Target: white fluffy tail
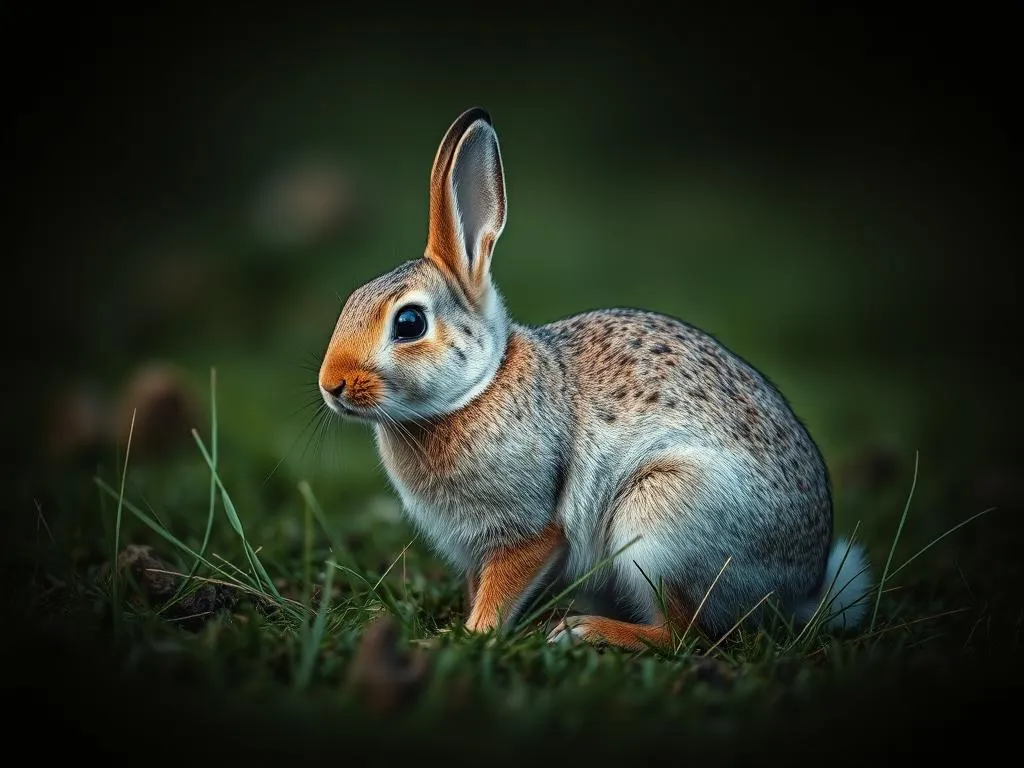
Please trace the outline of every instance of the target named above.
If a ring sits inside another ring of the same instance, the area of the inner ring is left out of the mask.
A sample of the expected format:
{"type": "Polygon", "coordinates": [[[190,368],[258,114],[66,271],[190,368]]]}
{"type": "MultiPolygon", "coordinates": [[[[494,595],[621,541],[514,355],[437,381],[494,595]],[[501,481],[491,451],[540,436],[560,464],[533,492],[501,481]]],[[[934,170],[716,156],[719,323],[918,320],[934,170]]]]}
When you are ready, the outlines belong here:
{"type": "Polygon", "coordinates": [[[866,552],[863,547],[844,538],[836,540],[829,555],[824,581],[818,595],[797,607],[796,618],[802,623],[807,623],[818,610],[818,621],[822,621],[825,628],[834,630],[853,629],[859,625],[867,613],[870,601],[868,593],[872,585],[866,552]]]}

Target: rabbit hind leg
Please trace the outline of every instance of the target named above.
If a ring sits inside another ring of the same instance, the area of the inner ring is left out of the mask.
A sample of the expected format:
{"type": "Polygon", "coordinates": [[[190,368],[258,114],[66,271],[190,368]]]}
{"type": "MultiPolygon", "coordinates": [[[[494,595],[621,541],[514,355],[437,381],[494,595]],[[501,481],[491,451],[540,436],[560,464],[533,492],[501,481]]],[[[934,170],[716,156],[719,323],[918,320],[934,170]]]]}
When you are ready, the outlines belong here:
{"type": "Polygon", "coordinates": [[[607,644],[631,650],[659,649],[671,650],[689,626],[692,615],[680,590],[674,588],[671,579],[674,564],[663,543],[666,535],[671,535],[677,527],[680,510],[693,498],[698,477],[697,468],[682,457],[671,455],[649,461],[630,475],[624,482],[609,509],[609,554],[622,550],[614,562],[617,584],[642,620],[636,623],[591,615],[567,617],[552,630],[548,639],[553,642],[577,639],[594,644],[607,644]]]}

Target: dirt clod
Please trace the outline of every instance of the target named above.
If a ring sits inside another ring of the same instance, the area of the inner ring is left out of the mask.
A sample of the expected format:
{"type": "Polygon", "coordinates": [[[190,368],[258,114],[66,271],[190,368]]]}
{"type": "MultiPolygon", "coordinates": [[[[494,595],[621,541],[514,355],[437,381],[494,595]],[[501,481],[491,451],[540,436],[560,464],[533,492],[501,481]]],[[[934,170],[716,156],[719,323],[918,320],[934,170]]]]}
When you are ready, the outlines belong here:
{"type": "Polygon", "coordinates": [[[392,616],[382,616],[371,623],[365,631],[350,667],[347,683],[371,710],[379,714],[392,713],[411,703],[420,692],[426,679],[429,665],[428,656],[422,652],[400,648],[399,626],[392,616]]]}
{"type": "MultiPolygon", "coordinates": [[[[173,597],[182,580],[176,568],[154,554],[150,545],[133,545],[126,546],[118,558],[118,570],[129,571],[141,589],[147,602],[156,607],[162,606],[173,597]]],[[[178,622],[190,629],[197,629],[221,610],[231,608],[237,600],[234,590],[211,583],[200,583],[195,588],[188,591],[163,613],[168,620],[178,622]]]]}

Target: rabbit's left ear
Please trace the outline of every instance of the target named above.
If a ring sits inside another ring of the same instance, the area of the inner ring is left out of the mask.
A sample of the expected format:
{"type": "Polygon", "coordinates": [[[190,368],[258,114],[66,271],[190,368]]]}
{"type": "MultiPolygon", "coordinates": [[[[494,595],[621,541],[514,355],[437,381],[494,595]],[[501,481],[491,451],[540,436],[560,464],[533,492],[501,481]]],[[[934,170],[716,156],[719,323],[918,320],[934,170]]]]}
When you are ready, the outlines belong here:
{"type": "Polygon", "coordinates": [[[491,257],[495,243],[503,230],[506,218],[506,202],[503,170],[498,140],[487,112],[476,107],[464,113],[450,126],[436,154],[431,175],[429,232],[425,256],[441,266],[473,302],[480,298],[488,280],[491,257]]]}

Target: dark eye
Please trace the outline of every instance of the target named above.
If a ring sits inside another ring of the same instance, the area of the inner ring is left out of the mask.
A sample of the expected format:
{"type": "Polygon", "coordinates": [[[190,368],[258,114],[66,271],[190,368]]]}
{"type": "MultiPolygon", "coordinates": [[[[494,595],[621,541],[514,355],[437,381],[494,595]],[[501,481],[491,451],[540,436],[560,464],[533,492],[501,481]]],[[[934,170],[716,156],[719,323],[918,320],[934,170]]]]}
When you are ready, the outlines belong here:
{"type": "Polygon", "coordinates": [[[420,307],[410,305],[402,308],[395,316],[393,334],[394,340],[405,341],[418,339],[425,334],[427,327],[426,316],[420,307]]]}

